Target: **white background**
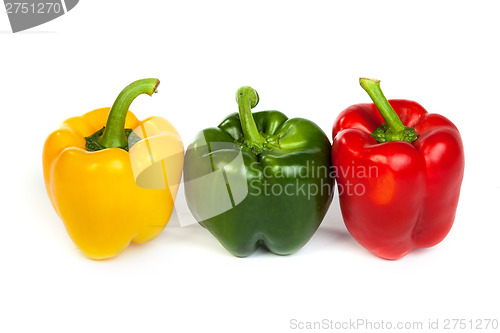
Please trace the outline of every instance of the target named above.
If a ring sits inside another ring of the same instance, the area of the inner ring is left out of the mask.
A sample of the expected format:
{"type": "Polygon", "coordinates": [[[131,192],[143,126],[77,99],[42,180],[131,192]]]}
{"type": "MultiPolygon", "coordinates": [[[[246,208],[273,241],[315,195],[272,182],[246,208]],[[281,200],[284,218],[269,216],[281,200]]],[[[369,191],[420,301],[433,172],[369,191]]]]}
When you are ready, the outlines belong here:
{"type": "Polygon", "coordinates": [[[494,1],[180,1],[108,1],[84,0],[65,16],[23,33],[11,34],[6,13],[0,12],[0,107],[2,124],[1,159],[0,323],[1,332],[206,332],[294,332],[289,321],[348,321],[360,318],[375,322],[422,321],[425,329],[429,319],[500,319],[498,310],[500,235],[498,211],[500,196],[498,133],[500,120],[500,50],[498,46],[500,2],[494,1]],[[74,246],[48,200],[43,183],[41,157],[44,140],[64,119],[112,104],[122,87],[139,78],[157,77],[162,81],[157,95],[139,97],[130,108],[141,119],[155,114],[169,119],[178,128],[186,147],[198,130],[217,125],[225,116],[237,110],[233,95],[240,85],[252,85],[262,97],[256,110],[277,109],[292,117],[307,117],[320,125],[329,137],[336,115],[349,105],[370,100],[358,83],[359,76],[380,78],[386,97],[416,100],[430,112],[440,113],[452,120],[462,132],[466,156],[466,170],[455,224],[447,238],[435,248],[414,251],[399,261],[386,261],[373,256],[354,241],[345,230],[336,198],[317,233],[301,251],[285,258],[262,251],[242,260],[229,255],[209,233],[196,224],[181,228],[178,223],[169,224],[159,237],[146,245],[133,245],[115,259],[100,262],[86,259],[74,246]]]}

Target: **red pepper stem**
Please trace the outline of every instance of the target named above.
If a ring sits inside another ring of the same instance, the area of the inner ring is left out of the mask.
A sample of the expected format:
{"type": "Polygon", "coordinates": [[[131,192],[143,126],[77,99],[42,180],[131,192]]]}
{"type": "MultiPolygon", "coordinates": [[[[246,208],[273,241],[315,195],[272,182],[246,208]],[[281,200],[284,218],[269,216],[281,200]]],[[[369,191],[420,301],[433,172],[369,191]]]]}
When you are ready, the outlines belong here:
{"type": "Polygon", "coordinates": [[[124,148],[128,146],[128,140],[125,134],[125,122],[128,110],[134,99],[141,94],[147,94],[150,96],[155,93],[160,81],[157,79],[152,78],[150,79],[143,79],[133,82],[122,90],[115,101],[109,113],[105,129],[103,135],[98,139],[98,143],[105,148],[124,148]]]}
{"type": "Polygon", "coordinates": [[[368,94],[374,103],[385,122],[391,132],[401,132],[405,130],[405,127],[396,113],[384,95],[380,87],[380,80],[371,79],[365,78],[360,78],[360,84],[363,88],[368,94]]]}
{"type": "Polygon", "coordinates": [[[239,110],[239,115],[243,133],[245,142],[250,148],[263,148],[267,141],[259,132],[254,119],[252,115],[251,109],[257,105],[259,101],[259,97],[256,91],[252,88],[248,86],[244,86],[239,88],[236,94],[236,100],[238,104],[239,110]]]}

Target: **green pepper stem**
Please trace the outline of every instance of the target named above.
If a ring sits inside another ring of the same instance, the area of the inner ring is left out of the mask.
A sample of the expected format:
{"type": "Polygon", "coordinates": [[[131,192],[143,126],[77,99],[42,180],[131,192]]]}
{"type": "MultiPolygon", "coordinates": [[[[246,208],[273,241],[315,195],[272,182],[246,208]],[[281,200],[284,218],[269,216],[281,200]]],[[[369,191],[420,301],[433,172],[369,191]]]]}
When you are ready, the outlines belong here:
{"type": "Polygon", "coordinates": [[[368,94],[374,103],[382,117],[385,123],[389,128],[393,132],[397,132],[404,131],[405,127],[396,113],[384,95],[380,87],[380,80],[371,79],[365,78],[360,78],[360,84],[363,88],[368,94]]]}
{"type": "Polygon", "coordinates": [[[128,146],[128,141],[124,127],[127,113],[131,104],[135,98],[141,94],[147,94],[150,96],[155,93],[160,81],[157,79],[152,78],[150,79],[143,79],[133,82],[122,90],[116,99],[109,113],[105,129],[103,135],[98,139],[98,143],[105,148],[124,148],[128,146]]]}
{"type": "Polygon", "coordinates": [[[244,86],[239,88],[236,94],[236,100],[238,104],[239,110],[239,115],[243,133],[245,142],[249,147],[254,148],[262,148],[267,142],[265,138],[260,134],[258,130],[254,119],[252,115],[251,109],[257,105],[259,101],[259,97],[256,91],[252,88],[248,86],[244,86]]]}

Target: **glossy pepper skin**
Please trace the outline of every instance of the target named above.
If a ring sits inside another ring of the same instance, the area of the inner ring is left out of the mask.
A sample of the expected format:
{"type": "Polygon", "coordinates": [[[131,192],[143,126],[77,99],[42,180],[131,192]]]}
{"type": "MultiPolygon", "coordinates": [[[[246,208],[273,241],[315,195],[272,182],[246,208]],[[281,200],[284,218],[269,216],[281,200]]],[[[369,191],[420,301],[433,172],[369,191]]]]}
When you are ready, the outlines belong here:
{"type": "MultiPolygon", "coordinates": [[[[167,186],[163,189],[148,189],[139,187],[136,183],[128,150],[128,140],[124,133],[124,128],[136,129],[148,121],[141,122],[127,109],[136,96],[143,93],[152,95],[160,81],[155,79],[147,79],[134,82],[122,91],[112,108],[101,108],[78,117],[74,117],[65,121],[58,130],[49,135],[45,143],[43,153],[43,166],[46,189],[53,206],[59,216],[63,221],[68,234],[77,247],[90,259],[104,259],[114,257],[125,249],[130,242],[145,243],[159,235],[167,223],[172,212],[176,189],[167,186]],[[93,145],[101,145],[100,150],[88,151],[85,138],[102,129],[106,124],[107,140],[96,142],[93,145]]],[[[182,144],[176,130],[171,126],[166,130],[182,144]]],[[[179,179],[183,164],[171,168],[176,168],[179,179]]]]}
{"type": "Polygon", "coordinates": [[[399,259],[415,248],[428,248],[440,243],[449,232],[454,221],[464,170],[464,153],[461,137],[455,125],[446,118],[438,114],[430,114],[416,102],[405,100],[386,100],[380,89],[378,80],[360,79],[361,84],[376,104],[355,104],[342,112],[335,122],[333,129],[332,159],[339,187],[339,200],[345,224],[351,235],[364,247],[377,256],[387,259],[399,259]]]}
{"type": "Polygon", "coordinates": [[[262,246],[279,255],[287,255],[295,252],[305,245],[318,228],[332,200],[334,181],[331,165],[331,144],[322,130],[311,121],[300,118],[288,119],[282,112],[274,111],[250,112],[258,103],[258,94],[251,87],[241,87],[236,95],[240,113],[232,114],[222,121],[218,127],[203,130],[187,149],[184,173],[186,197],[188,206],[198,222],[215,236],[228,251],[237,257],[246,257],[262,246]]]}

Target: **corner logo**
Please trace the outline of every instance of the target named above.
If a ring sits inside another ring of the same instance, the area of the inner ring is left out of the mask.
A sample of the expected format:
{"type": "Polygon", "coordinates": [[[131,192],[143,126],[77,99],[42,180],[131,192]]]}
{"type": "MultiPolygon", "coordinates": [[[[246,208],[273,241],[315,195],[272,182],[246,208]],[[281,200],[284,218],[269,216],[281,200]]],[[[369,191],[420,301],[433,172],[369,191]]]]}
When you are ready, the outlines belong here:
{"type": "Polygon", "coordinates": [[[63,15],[75,7],[80,0],[50,0],[46,1],[42,0],[3,0],[13,33],[25,30],[43,24],[63,15]]]}

